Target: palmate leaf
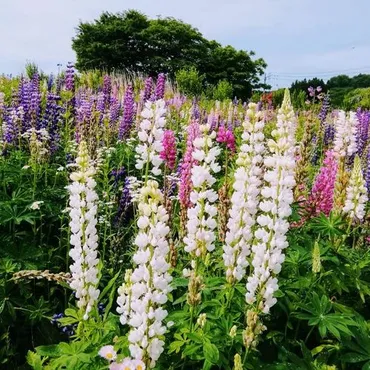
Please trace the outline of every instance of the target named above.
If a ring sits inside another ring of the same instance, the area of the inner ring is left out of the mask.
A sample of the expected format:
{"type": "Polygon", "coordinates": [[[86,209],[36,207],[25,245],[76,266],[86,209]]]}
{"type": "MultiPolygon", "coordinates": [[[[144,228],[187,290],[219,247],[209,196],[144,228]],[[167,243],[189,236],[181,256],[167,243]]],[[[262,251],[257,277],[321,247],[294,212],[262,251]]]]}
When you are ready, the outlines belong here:
{"type": "Polygon", "coordinates": [[[333,212],[327,217],[326,215],[322,214],[316,218],[312,219],[310,226],[314,231],[326,236],[331,237],[338,236],[346,234],[344,230],[346,224],[341,215],[335,214],[333,212]]]}
{"type": "Polygon", "coordinates": [[[343,313],[331,313],[333,306],[329,299],[323,294],[320,299],[316,292],[313,292],[311,301],[307,304],[300,304],[299,307],[305,312],[299,312],[295,314],[295,317],[303,320],[307,320],[309,326],[313,326],[317,328],[321,337],[325,338],[329,333],[339,340],[342,335],[353,336],[353,329],[350,327],[355,327],[359,325],[353,320],[351,316],[343,313]]]}

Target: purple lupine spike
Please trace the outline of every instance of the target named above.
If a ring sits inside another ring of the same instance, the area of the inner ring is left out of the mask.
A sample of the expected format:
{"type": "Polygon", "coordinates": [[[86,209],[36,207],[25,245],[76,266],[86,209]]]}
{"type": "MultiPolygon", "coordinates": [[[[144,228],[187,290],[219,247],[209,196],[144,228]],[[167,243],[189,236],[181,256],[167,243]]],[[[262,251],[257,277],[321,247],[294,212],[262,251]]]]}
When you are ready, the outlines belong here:
{"type": "Polygon", "coordinates": [[[125,167],[122,167],[117,170],[112,170],[110,174],[110,175],[113,179],[113,186],[114,188],[118,187],[120,181],[124,179],[126,176],[127,175],[125,167]]]}
{"type": "Polygon", "coordinates": [[[330,105],[330,98],[329,94],[326,94],[322,102],[321,108],[319,113],[318,116],[318,117],[320,121],[320,127],[323,128],[324,128],[327,115],[329,111],[330,105]]]}
{"type": "Polygon", "coordinates": [[[20,100],[19,103],[23,108],[24,114],[24,118],[22,124],[22,132],[24,132],[28,130],[31,126],[31,105],[32,87],[31,83],[22,77],[20,81],[19,88],[19,96],[20,100]]]}
{"type": "Polygon", "coordinates": [[[74,65],[70,62],[68,62],[67,67],[65,74],[65,89],[68,91],[74,92],[75,90],[75,76],[74,65]]]}
{"type": "Polygon", "coordinates": [[[113,96],[111,96],[110,102],[109,121],[110,126],[114,126],[117,122],[119,117],[120,111],[121,106],[117,98],[113,96]]]}
{"type": "Polygon", "coordinates": [[[330,123],[326,123],[325,127],[324,136],[324,145],[327,146],[331,144],[333,142],[335,134],[335,130],[334,125],[330,123]]]}
{"type": "Polygon", "coordinates": [[[105,97],[103,92],[101,91],[97,94],[96,103],[96,111],[98,112],[99,116],[99,124],[101,124],[103,120],[105,112],[105,97]]]}
{"type": "Polygon", "coordinates": [[[129,208],[132,202],[132,198],[130,190],[130,182],[128,178],[126,176],[125,182],[119,202],[117,213],[114,220],[114,225],[118,226],[126,220],[128,208],[129,208]]]}
{"type": "Polygon", "coordinates": [[[145,84],[142,98],[144,103],[150,99],[152,95],[152,91],[153,87],[152,79],[153,78],[149,77],[145,80],[145,84]]]}
{"type": "Polygon", "coordinates": [[[154,95],[155,99],[155,100],[164,99],[165,87],[166,78],[164,73],[160,73],[158,76],[156,86],[154,95]]]}
{"type": "Polygon", "coordinates": [[[110,102],[112,90],[112,84],[111,79],[109,75],[105,75],[103,79],[103,87],[104,103],[105,107],[108,107],[110,102]]]}
{"type": "Polygon", "coordinates": [[[15,143],[16,139],[18,135],[18,121],[19,119],[17,114],[17,110],[14,108],[9,108],[6,113],[5,116],[5,122],[3,126],[3,139],[5,143],[11,144],[15,143]]]}
{"type": "Polygon", "coordinates": [[[357,140],[357,152],[360,157],[363,153],[366,145],[367,144],[369,128],[370,118],[370,113],[369,111],[365,111],[360,108],[359,108],[356,113],[356,114],[358,121],[356,140],[357,140]]]}
{"type": "Polygon", "coordinates": [[[135,105],[133,92],[132,85],[128,85],[125,92],[124,103],[123,101],[124,106],[124,110],[123,117],[120,124],[119,131],[119,139],[121,140],[128,137],[134,121],[134,115],[135,105]]]}
{"type": "Polygon", "coordinates": [[[192,113],[192,119],[197,120],[200,118],[200,113],[199,106],[196,100],[196,99],[193,100],[192,113]]]}
{"type": "Polygon", "coordinates": [[[76,101],[77,113],[77,119],[78,123],[82,123],[91,121],[92,109],[93,102],[92,99],[86,93],[82,93],[76,101]]]}
{"type": "Polygon", "coordinates": [[[59,135],[59,127],[62,121],[62,114],[63,108],[56,103],[60,100],[60,97],[49,92],[48,91],[46,104],[44,114],[42,120],[42,124],[40,128],[45,128],[48,130],[50,138],[50,149],[53,154],[58,150],[60,136],[59,135]]]}

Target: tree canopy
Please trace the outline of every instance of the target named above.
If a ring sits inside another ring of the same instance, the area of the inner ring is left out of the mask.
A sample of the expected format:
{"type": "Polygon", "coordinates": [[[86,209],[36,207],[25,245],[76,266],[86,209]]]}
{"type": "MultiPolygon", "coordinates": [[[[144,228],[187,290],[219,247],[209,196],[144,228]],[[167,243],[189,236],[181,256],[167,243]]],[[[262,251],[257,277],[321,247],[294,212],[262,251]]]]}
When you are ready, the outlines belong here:
{"type": "Polygon", "coordinates": [[[137,72],[152,76],[162,72],[167,73],[170,78],[174,77],[178,70],[195,68],[204,77],[203,84],[216,86],[219,81],[226,80],[232,85],[234,94],[240,98],[246,98],[250,96],[253,88],[261,87],[259,79],[267,65],[262,58],[252,59],[255,53],[236,49],[230,45],[224,46],[213,40],[207,40],[195,27],[173,18],[166,18],[150,19],[139,11],[130,10],[125,12],[116,14],[105,12],[95,21],[86,23],[82,22],[78,25],[76,36],[72,39],[72,46],[77,56],[77,62],[76,67],[80,70],[103,69],[109,72],[115,70],[126,72],[137,72]]]}

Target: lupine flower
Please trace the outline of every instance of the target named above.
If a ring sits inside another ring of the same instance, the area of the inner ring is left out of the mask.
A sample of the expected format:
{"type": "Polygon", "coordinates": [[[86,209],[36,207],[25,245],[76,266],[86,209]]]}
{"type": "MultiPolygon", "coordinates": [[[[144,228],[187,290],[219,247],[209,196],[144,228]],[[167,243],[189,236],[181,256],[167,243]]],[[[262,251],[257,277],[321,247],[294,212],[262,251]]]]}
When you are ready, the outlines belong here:
{"type": "Polygon", "coordinates": [[[109,106],[111,99],[112,86],[111,79],[109,75],[104,75],[103,80],[103,89],[104,105],[105,107],[109,107],[109,106]]]}
{"type": "Polygon", "coordinates": [[[151,98],[152,94],[153,85],[152,78],[150,77],[145,80],[145,84],[142,99],[144,104],[151,98]]]}
{"type": "Polygon", "coordinates": [[[358,119],[357,136],[357,152],[359,156],[362,156],[364,150],[368,140],[369,131],[370,117],[370,112],[368,111],[364,111],[360,109],[358,109],[356,113],[357,121],[358,119]]]}
{"type": "Polygon", "coordinates": [[[294,151],[295,119],[288,90],[286,90],[282,106],[278,112],[277,128],[272,132],[273,139],[269,140],[268,145],[271,154],[264,159],[264,165],[266,169],[264,176],[265,185],[261,191],[262,198],[259,207],[262,213],[257,218],[258,228],[255,232],[256,243],[251,247],[254,254],[252,264],[254,273],[248,277],[246,300],[250,305],[258,299],[260,303],[258,309],[265,313],[269,312],[270,308],[277,302],[273,295],[278,288],[276,275],[280,272],[284,257],[282,252],[288,245],[286,234],[290,225],[286,219],[291,213],[291,205],[293,201],[294,173],[295,162],[294,151]]]}
{"type": "Polygon", "coordinates": [[[117,213],[115,217],[114,224],[118,225],[122,222],[124,222],[127,214],[127,211],[132,202],[132,197],[130,189],[130,182],[129,178],[126,178],[119,202],[117,213]]]}
{"type": "Polygon", "coordinates": [[[322,102],[321,108],[320,111],[318,115],[318,117],[320,121],[320,127],[323,128],[325,123],[326,118],[330,107],[330,98],[329,94],[326,94],[322,102]]]}
{"type": "Polygon", "coordinates": [[[347,214],[351,220],[356,219],[362,221],[365,215],[365,206],[368,199],[366,185],[361,168],[361,161],[358,155],[355,158],[354,165],[349,182],[347,189],[345,203],[343,209],[343,213],[347,214]]]}
{"type": "Polygon", "coordinates": [[[357,149],[356,137],[357,131],[358,121],[355,112],[350,112],[348,117],[346,117],[346,113],[343,111],[339,111],[334,123],[335,128],[334,149],[338,156],[343,157],[347,156],[349,157],[356,153],[357,149]]]}
{"type": "Polygon", "coordinates": [[[164,162],[167,167],[171,170],[173,170],[175,166],[176,160],[176,141],[174,133],[172,130],[167,130],[164,132],[162,146],[163,144],[163,149],[160,153],[160,157],[164,162]]]}
{"type": "Polygon", "coordinates": [[[234,174],[233,193],[231,199],[231,207],[227,226],[228,230],[226,234],[226,243],[223,248],[223,257],[226,270],[226,274],[227,280],[231,283],[241,280],[245,275],[248,264],[247,258],[251,253],[251,249],[253,237],[253,228],[256,223],[256,216],[257,214],[262,181],[262,168],[264,147],[263,143],[264,137],[263,130],[264,126],[263,115],[262,111],[257,111],[257,105],[253,103],[249,103],[247,114],[248,118],[243,124],[242,144],[236,162],[237,167],[234,174]]]}
{"type": "Polygon", "coordinates": [[[216,218],[217,212],[217,208],[214,204],[218,198],[217,192],[211,188],[217,182],[213,174],[218,173],[221,169],[217,162],[217,158],[221,151],[219,147],[213,143],[216,136],[215,132],[209,132],[210,128],[208,125],[201,125],[200,128],[202,135],[194,140],[193,144],[195,149],[191,156],[199,163],[193,165],[191,172],[191,179],[193,186],[190,196],[190,200],[193,205],[187,212],[188,219],[187,224],[187,234],[184,239],[185,251],[191,254],[192,257],[204,258],[208,252],[212,252],[215,248],[215,230],[217,226],[216,218]]]}
{"type": "Polygon", "coordinates": [[[67,65],[67,68],[65,74],[65,89],[68,91],[74,92],[75,88],[75,73],[73,64],[70,61],[67,65]]]}
{"type": "Polygon", "coordinates": [[[117,98],[113,96],[112,96],[110,100],[110,105],[109,118],[109,123],[111,127],[114,127],[117,121],[118,121],[120,110],[120,104],[117,98]]]}
{"type": "Polygon", "coordinates": [[[119,129],[119,139],[121,140],[128,137],[134,121],[134,115],[135,105],[133,92],[132,87],[132,85],[128,85],[125,92],[124,103],[123,101],[124,107],[123,118],[122,118],[119,129]]]}
{"type": "Polygon", "coordinates": [[[334,150],[330,150],[325,153],[325,158],[323,164],[312,188],[311,194],[309,198],[309,204],[313,209],[314,215],[318,215],[322,212],[327,216],[328,216],[333,207],[334,199],[334,190],[337,172],[338,170],[338,165],[334,150]]]}
{"type": "Polygon", "coordinates": [[[220,126],[217,133],[217,139],[216,137],[217,142],[226,144],[227,150],[228,148],[231,152],[235,152],[235,139],[234,135],[232,131],[228,129],[226,130],[224,126],[220,126]]]}
{"type": "Polygon", "coordinates": [[[87,320],[91,311],[96,303],[99,295],[98,282],[98,266],[99,260],[97,255],[98,239],[96,228],[97,220],[97,204],[98,197],[95,191],[96,182],[93,178],[95,171],[91,165],[85,140],[80,142],[79,151],[76,163],[79,167],[77,172],[72,173],[70,177],[73,182],[68,188],[70,195],[69,206],[70,204],[70,222],[71,236],[70,241],[72,248],[69,253],[74,262],[70,267],[72,277],[71,288],[75,290],[75,295],[77,299],[77,305],[84,314],[84,319],[87,320]]]}
{"type": "Polygon", "coordinates": [[[138,249],[132,258],[137,266],[131,275],[126,276],[124,285],[119,290],[118,306],[117,311],[121,315],[120,319],[122,324],[128,324],[131,328],[128,336],[130,353],[133,358],[143,360],[147,366],[154,367],[163,350],[164,343],[162,337],[166,330],[166,326],[162,323],[168,313],[161,306],[167,302],[167,295],[172,289],[170,285],[172,278],[168,272],[170,265],[168,261],[170,251],[167,236],[170,230],[167,225],[168,217],[166,210],[162,205],[163,197],[156,181],[149,180],[145,186],[141,189],[138,207],[138,218],[137,225],[139,230],[134,243],[138,249]]]}
{"type": "Polygon", "coordinates": [[[119,182],[125,178],[127,173],[126,174],[126,169],[123,167],[122,167],[117,170],[112,170],[110,174],[110,175],[113,179],[113,186],[116,188],[118,186],[119,182]]]}
{"type": "Polygon", "coordinates": [[[64,317],[64,314],[62,313],[58,313],[60,314],[54,314],[51,320],[50,321],[51,324],[55,326],[64,334],[65,334],[70,337],[70,336],[74,336],[77,325],[78,324],[70,325],[66,325],[62,326],[59,320],[60,319],[64,317]]]}
{"type": "Polygon", "coordinates": [[[158,76],[155,91],[155,100],[164,99],[165,85],[166,79],[165,74],[161,73],[158,76]]]}
{"type": "Polygon", "coordinates": [[[187,142],[184,156],[183,161],[181,167],[181,171],[179,187],[179,199],[182,207],[187,208],[191,207],[190,194],[192,189],[191,172],[192,167],[197,163],[192,154],[195,149],[194,144],[194,140],[198,137],[200,133],[199,129],[199,125],[197,121],[193,121],[188,127],[187,132],[187,142]]]}
{"type": "Polygon", "coordinates": [[[153,166],[150,171],[155,175],[160,175],[161,171],[160,166],[163,162],[160,155],[163,149],[162,141],[164,132],[163,129],[165,127],[166,121],[165,115],[166,113],[165,104],[164,100],[158,100],[154,103],[147,101],[141,115],[143,119],[140,124],[140,128],[138,135],[140,142],[136,148],[136,163],[135,168],[140,169],[148,168],[150,162],[153,166]]]}

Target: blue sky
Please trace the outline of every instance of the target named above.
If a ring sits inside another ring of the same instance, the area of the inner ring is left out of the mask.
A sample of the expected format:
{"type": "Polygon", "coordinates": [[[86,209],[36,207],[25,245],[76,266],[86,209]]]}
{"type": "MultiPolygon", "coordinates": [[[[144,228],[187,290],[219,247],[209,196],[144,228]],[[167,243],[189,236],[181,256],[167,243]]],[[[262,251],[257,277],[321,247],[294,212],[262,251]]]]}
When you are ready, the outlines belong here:
{"type": "Polygon", "coordinates": [[[258,57],[263,57],[268,64],[267,75],[269,83],[275,87],[289,86],[292,81],[316,75],[325,79],[333,75],[344,73],[351,75],[362,73],[370,73],[370,28],[369,24],[370,0],[190,0],[184,1],[144,0],[3,0],[0,9],[0,73],[21,73],[27,60],[36,62],[44,72],[56,72],[58,63],[64,64],[75,59],[74,53],[71,48],[71,39],[75,34],[75,28],[80,20],[91,21],[99,16],[102,11],[118,12],[127,9],[137,9],[152,17],[159,15],[176,17],[196,27],[207,37],[238,48],[255,51],[258,57]]]}

